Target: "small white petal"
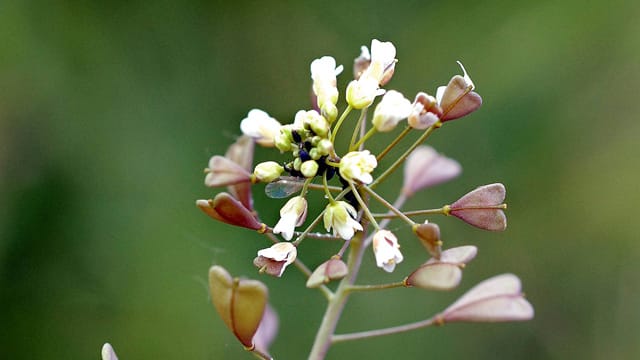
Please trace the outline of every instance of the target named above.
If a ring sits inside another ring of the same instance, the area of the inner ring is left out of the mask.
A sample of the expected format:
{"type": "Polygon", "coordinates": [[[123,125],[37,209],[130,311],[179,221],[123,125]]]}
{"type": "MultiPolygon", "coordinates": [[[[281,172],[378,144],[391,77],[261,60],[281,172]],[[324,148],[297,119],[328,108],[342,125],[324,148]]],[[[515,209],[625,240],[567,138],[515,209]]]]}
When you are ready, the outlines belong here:
{"type": "Polygon", "coordinates": [[[109,343],[105,343],[102,348],[101,351],[102,360],[118,360],[118,358],[113,348],[109,343]]]}
{"type": "Polygon", "coordinates": [[[463,75],[464,79],[467,83],[467,84],[471,85],[471,89],[474,90],[475,88],[475,86],[471,79],[466,70],[460,61],[457,61],[458,64],[461,68],[463,72],[463,75]]]}

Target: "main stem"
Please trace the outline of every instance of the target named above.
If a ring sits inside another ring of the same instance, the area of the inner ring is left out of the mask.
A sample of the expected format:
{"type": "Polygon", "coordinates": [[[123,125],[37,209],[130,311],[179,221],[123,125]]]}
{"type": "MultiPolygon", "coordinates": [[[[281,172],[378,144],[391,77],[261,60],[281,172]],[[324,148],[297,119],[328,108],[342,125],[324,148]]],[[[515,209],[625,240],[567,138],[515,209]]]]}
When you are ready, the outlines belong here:
{"type": "Polygon", "coordinates": [[[332,343],[332,337],[334,333],[339,319],[348,299],[349,294],[349,290],[356,280],[358,271],[361,263],[365,248],[363,244],[362,232],[358,232],[351,240],[350,249],[348,260],[348,275],[342,279],[333,295],[329,301],[321,324],[319,328],[310,354],[308,360],[320,360],[324,359],[332,343]]]}

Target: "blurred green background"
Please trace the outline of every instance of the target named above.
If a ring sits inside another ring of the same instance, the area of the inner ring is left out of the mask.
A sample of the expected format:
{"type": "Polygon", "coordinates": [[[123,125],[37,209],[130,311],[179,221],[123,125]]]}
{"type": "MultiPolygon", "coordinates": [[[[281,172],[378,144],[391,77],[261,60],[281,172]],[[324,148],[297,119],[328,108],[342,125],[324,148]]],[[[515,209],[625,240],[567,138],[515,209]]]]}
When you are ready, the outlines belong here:
{"type": "MultiPolygon", "coordinates": [[[[467,268],[460,288],[450,293],[434,293],[413,289],[353,296],[338,327],[339,333],[388,326],[431,316],[480,280],[506,271],[518,274],[537,313],[533,322],[505,324],[456,324],[387,337],[335,345],[328,358],[407,359],[445,358],[510,359],[628,359],[640,357],[637,263],[640,259],[639,226],[634,215],[638,204],[640,113],[635,89],[640,81],[640,3],[631,1],[576,1],[519,2],[319,2],[284,2],[10,1],[0,1],[0,324],[0,357],[7,359],[97,359],[103,342],[111,341],[121,359],[250,359],[213,310],[207,296],[206,275],[210,264],[222,264],[234,274],[262,279],[270,287],[272,301],[281,318],[281,331],[271,351],[279,359],[305,359],[325,304],[318,292],[304,288],[304,278],[292,268],[280,280],[258,275],[251,263],[257,249],[268,246],[260,235],[211,221],[194,206],[195,199],[212,197],[217,191],[204,187],[202,170],[212,154],[221,154],[239,133],[239,122],[251,108],[258,107],[287,123],[299,109],[309,108],[309,64],[314,58],[332,54],[346,68],[338,83],[346,86],[354,56],[373,38],[395,42],[399,62],[390,87],[411,96],[421,89],[431,93],[460,71],[454,61],[463,61],[485,102],[482,108],[468,118],[448,124],[428,142],[463,165],[463,176],[437,188],[424,191],[409,202],[406,209],[433,208],[452,201],[478,185],[501,181],[508,187],[509,227],[505,233],[485,233],[452,218],[436,218],[447,246],[476,244],[480,254],[467,268]]],[[[396,226],[406,258],[392,276],[376,269],[371,254],[366,257],[361,283],[395,281],[426,259],[407,227],[396,226]]],[[[336,250],[336,245],[308,241],[300,248],[300,257],[314,268],[336,250]]],[[[267,201],[258,187],[255,199],[264,219],[274,224],[281,201],[267,201]]],[[[401,181],[397,175],[383,189],[394,195],[401,181]]],[[[275,153],[265,150],[256,156],[262,161],[275,153]]]]}

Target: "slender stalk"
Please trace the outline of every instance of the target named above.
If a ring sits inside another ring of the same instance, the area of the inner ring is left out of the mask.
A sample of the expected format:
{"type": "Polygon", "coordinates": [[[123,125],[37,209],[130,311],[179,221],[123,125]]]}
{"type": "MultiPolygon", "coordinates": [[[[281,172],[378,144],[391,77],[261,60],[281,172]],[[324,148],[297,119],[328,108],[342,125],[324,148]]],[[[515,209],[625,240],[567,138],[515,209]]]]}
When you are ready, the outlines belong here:
{"type": "MultiPolygon", "coordinates": [[[[394,201],[393,206],[393,207],[400,210],[408,198],[407,197],[404,193],[400,193],[396,200],[394,201]]],[[[390,218],[385,218],[379,223],[380,227],[380,228],[385,229],[391,220],[390,218]]],[[[364,243],[366,248],[372,242],[373,238],[373,234],[366,238],[364,243]]]]}
{"type": "Polygon", "coordinates": [[[373,188],[396,170],[405,160],[411,153],[416,148],[421,144],[437,129],[442,126],[442,123],[439,121],[433,125],[426,130],[398,159],[369,185],[370,188],[373,188]]]}
{"type": "MultiPolygon", "coordinates": [[[[307,278],[312,274],[311,270],[297,257],[293,264],[296,268],[300,270],[307,278]]],[[[325,285],[321,285],[318,289],[321,291],[326,299],[330,299],[333,295],[332,291],[325,285]]],[[[273,243],[278,243],[279,241],[275,235],[271,233],[264,233],[273,243]]]]}
{"type": "MultiPolygon", "coordinates": [[[[430,209],[411,211],[407,211],[403,212],[403,215],[409,217],[423,215],[431,215],[438,214],[447,215],[446,207],[436,209],[430,209]]],[[[379,219],[390,219],[399,217],[399,215],[392,213],[381,214],[377,213],[372,213],[373,216],[379,219]]]]}
{"type": "Polygon", "coordinates": [[[360,188],[362,188],[366,191],[374,198],[381,203],[391,211],[410,225],[414,225],[415,223],[403,213],[400,210],[396,208],[385,199],[379,195],[374,191],[367,186],[363,186],[360,188]]]}
{"type": "Polygon", "coordinates": [[[412,128],[408,126],[407,126],[381,153],[377,155],[377,161],[379,161],[396,145],[408,134],[411,132],[412,128]]]}
{"type": "Polygon", "coordinates": [[[356,198],[363,210],[368,219],[369,219],[376,230],[380,230],[380,227],[368,208],[367,204],[362,198],[356,188],[354,183],[351,180],[349,183],[352,192],[356,198]]]}
{"type": "Polygon", "coordinates": [[[356,141],[357,136],[361,129],[365,129],[363,127],[364,120],[365,121],[368,108],[364,108],[361,112],[361,114],[355,127],[353,132],[352,137],[349,143],[349,149],[353,149],[353,145],[356,141]]]}
{"type": "Polygon", "coordinates": [[[404,279],[403,281],[392,283],[385,284],[365,285],[354,285],[346,288],[347,291],[354,292],[360,292],[375,291],[379,290],[396,288],[401,287],[405,287],[406,285],[404,279]]]}
{"type": "Polygon", "coordinates": [[[439,324],[439,320],[437,316],[432,318],[416,322],[398,326],[380,329],[359,332],[344,334],[335,335],[331,338],[333,343],[362,339],[405,332],[439,324]]]}
{"type": "Polygon", "coordinates": [[[375,127],[373,127],[362,137],[352,146],[349,149],[349,151],[353,151],[366,142],[370,137],[374,135],[377,131],[375,127]]]}
{"type": "Polygon", "coordinates": [[[247,351],[249,351],[257,358],[263,360],[273,360],[273,358],[266,354],[260,351],[254,347],[254,348],[250,350],[248,348],[247,351]]]}
{"type": "Polygon", "coordinates": [[[338,120],[332,131],[331,137],[330,139],[332,143],[334,143],[336,135],[337,135],[339,129],[349,113],[351,112],[352,108],[349,104],[348,106],[338,120]]]}

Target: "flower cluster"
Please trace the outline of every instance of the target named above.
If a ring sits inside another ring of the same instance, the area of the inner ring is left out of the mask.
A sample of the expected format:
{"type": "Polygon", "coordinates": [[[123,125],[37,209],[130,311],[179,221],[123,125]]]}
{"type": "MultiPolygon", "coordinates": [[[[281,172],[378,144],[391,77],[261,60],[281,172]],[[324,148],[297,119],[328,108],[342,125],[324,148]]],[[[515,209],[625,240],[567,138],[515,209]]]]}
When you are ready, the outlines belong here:
{"type": "MultiPolygon", "coordinates": [[[[254,109],[239,123],[242,135],[224,156],[213,156],[205,170],[205,185],[212,187],[227,187],[228,192],[219,193],[213,200],[197,200],[196,205],[214,220],[257,231],[275,244],[259,250],[253,264],[262,272],[280,278],[290,264],[295,264],[308,278],[307,287],[319,289],[328,299],[327,317],[338,316],[350,293],[394,287],[417,287],[432,290],[450,290],[460,285],[463,267],[476,256],[477,250],[475,246],[461,246],[445,249],[438,225],[430,221],[436,216],[452,216],[480,229],[498,231],[506,229],[505,187],[499,183],[482,186],[439,208],[408,211],[401,210],[406,200],[421,190],[453,179],[461,173],[461,164],[422,144],[446,122],[464,117],[480,107],[482,100],[465,68],[458,62],[463,74],[453,76],[447,85],[439,86],[432,96],[425,91],[417,92],[412,103],[399,91],[386,88],[396,69],[396,47],[391,43],[373,39],[370,49],[364,46],[354,62],[354,77],[346,86],[344,111],[339,113],[337,77],[344,70],[332,56],[324,56],[311,61],[312,103],[294,114],[290,123],[283,124],[263,110],[254,109]],[[387,226],[392,220],[400,220],[412,229],[417,241],[422,243],[431,259],[416,267],[399,281],[391,284],[355,285],[358,268],[367,249],[371,247],[377,267],[392,273],[404,259],[399,239],[387,226]],[[311,271],[299,259],[301,244],[306,239],[335,240],[337,253],[311,271]],[[278,221],[272,226],[262,221],[253,206],[252,187],[264,184],[266,194],[275,200],[290,197],[280,208],[278,221]],[[376,187],[404,165],[403,185],[395,201],[389,201],[376,191],[376,187]],[[384,150],[374,154],[367,146],[372,137],[395,132],[395,137],[384,150]],[[254,144],[276,150],[273,159],[253,165],[254,144]],[[385,169],[378,166],[394,147],[404,147],[404,152],[385,169]],[[320,209],[310,210],[308,200],[312,195],[326,202],[320,209]],[[347,131],[351,140],[347,145],[336,144],[337,135],[347,131]],[[417,138],[406,146],[406,135],[417,132],[417,138]],[[332,291],[328,284],[340,280],[340,285],[332,291]],[[316,229],[322,220],[326,233],[316,229]],[[385,210],[376,214],[374,203],[385,210]],[[400,133],[395,129],[407,119],[400,133]],[[307,223],[308,214],[314,214],[314,220],[307,223]],[[369,108],[373,109],[368,126],[369,108]],[[358,117],[349,116],[359,110],[358,117]]],[[[267,289],[255,280],[233,280],[223,268],[217,266],[211,269],[211,288],[213,303],[225,322],[245,347],[259,357],[267,358],[267,348],[256,349],[256,339],[267,307],[267,289]],[[236,306],[254,306],[245,313],[236,306]]],[[[479,285],[455,303],[423,324],[457,321],[491,321],[524,320],[533,317],[533,309],[520,292],[520,281],[513,275],[504,275],[479,285]]],[[[366,332],[342,335],[333,334],[337,318],[330,318],[322,323],[309,358],[322,359],[335,339],[352,339],[373,336],[366,332]]],[[[271,340],[276,330],[272,330],[266,336],[271,340]]]]}

